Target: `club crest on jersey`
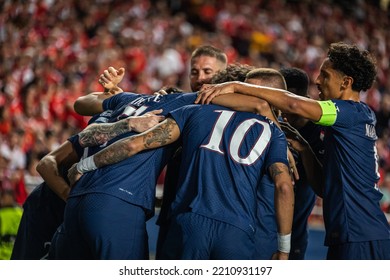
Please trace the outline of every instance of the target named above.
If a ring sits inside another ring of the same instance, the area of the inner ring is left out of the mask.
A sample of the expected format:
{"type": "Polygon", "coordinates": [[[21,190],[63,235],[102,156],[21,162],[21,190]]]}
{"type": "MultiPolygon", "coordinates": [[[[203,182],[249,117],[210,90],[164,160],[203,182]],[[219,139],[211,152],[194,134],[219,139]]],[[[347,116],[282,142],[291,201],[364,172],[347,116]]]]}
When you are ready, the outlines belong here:
{"type": "Polygon", "coordinates": [[[322,130],[321,129],[319,137],[321,141],[324,141],[325,133],[325,132],[326,131],[322,130]]]}
{"type": "Polygon", "coordinates": [[[376,139],[377,136],[376,135],[375,127],[374,126],[370,124],[366,124],[366,130],[365,134],[366,136],[371,138],[376,139]]]}

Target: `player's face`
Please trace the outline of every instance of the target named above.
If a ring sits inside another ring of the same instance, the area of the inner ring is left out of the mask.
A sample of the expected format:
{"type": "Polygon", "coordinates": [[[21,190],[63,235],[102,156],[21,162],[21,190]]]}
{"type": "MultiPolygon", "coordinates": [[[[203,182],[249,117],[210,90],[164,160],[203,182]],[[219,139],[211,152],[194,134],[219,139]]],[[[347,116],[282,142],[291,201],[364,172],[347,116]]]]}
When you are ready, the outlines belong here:
{"type": "Polygon", "coordinates": [[[219,61],[215,57],[205,56],[200,56],[195,58],[191,61],[190,82],[191,87],[192,91],[196,91],[200,90],[201,86],[204,84],[210,83],[211,78],[213,77],[216,72],[225,68],[225,65],[219,61]]]}
{"type": "Polygon", "coordinates": [[[319,91],[319,96],[320,100],[338,99],[341,95],[341,85],[343,82],[343,75],[339,72],[332,68],[332,64],[327,57],[322,64],[320,69],[320,73],[315,82],[319,91]]]}

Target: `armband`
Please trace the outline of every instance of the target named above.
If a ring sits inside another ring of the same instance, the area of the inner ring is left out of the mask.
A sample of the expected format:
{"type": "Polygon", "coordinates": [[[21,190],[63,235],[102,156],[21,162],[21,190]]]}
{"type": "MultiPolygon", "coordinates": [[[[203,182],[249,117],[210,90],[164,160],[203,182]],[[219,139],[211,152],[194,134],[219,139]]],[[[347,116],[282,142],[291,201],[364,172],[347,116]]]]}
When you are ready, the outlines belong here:
{"type": "Polygon", "coordinates": [[[328,101],[317,101],[321,107],[322,111],[322,115],[319,121],[313,123],[325,126],[331,126],[336,122],[337,116],[337,110],[335,104],[330,100],[326,100],[328,101]]]}
{"type": "Polygon", "coordinates": [[[97,169],[97,167],[94,161],[93,156],[89,156],[91,157],[88,157],[79,161],[76,166],[78,172],[82,174],[87,172],[92,171],[97,169]]]}
{"type": "Polygon", "coordinates": [[[278,251],[285,253],[290,253],[291,245],[291,233],[286,235],[282,235],[278,233],[277,235],[278,245],[278,251]]]}

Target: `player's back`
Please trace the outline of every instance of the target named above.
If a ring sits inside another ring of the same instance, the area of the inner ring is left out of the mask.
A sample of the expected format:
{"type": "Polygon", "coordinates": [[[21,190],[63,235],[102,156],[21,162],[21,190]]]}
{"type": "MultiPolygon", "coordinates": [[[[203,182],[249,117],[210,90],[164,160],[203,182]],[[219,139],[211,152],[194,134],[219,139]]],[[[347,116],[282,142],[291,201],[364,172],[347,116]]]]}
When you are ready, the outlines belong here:
{"type": "Polygon", "coordinates": [[[179,125],[183,139],[183,155],[179,183],[180,187],[173,206],[173,214],[189,210],[193,212],[234,225],[252,234],[255,229],[255,219],[257,206],[256,191],[263,173],[268,166],[275,162],[287,163],[286,152],[287,148],[284,133],[265,117],[250,113],[238,112],[222,107],[213,105],[191,105],[172,112],[171,115],[179,125]]]}
{"type": "MultiPolygon", "coordinates": [[[[175,144],[162,148],[145,151],[112,165],[105,166],[94,171],[84,174],[73,188],[70,196],[76,196],[91,193],[105,193],[119,198],[133,204],[138,205],[146,209],[151,213],[154,211],[155,189],[158,177],[174,150],[175,144]]],[[[114,109],[108,122],[114,122],[120,119],[140,115],[152,110],[163,109],[162,114],[168,114],[169,111],[193,103],[197,94],[173,94],[161,96],[142,95],[129,93],[124,94],[116,96],[104,102],[104,110],[114,109]]],[[[119,140],[137,134],[134,132],[127,132],[111,140],[107,143],[96,148],[99,150],[104,148],[119,140]]]]}

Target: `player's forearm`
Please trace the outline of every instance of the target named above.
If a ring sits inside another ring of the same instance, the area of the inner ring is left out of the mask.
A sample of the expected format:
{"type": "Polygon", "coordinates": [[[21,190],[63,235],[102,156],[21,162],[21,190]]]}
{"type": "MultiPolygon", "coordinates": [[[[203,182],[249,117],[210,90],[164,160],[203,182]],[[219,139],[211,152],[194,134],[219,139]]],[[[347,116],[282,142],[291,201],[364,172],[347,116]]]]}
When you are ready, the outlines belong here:
{"type": "Polygon", "coordinates": [[[274,198],[275,202],[276,216],[278,226],[278,230],[279,234],[286,235],[291,233],[292,224],[294,207],[294,193],[291,178],[289,172],[289,168],[285,164],[277,163],[270,166],[270,174],[275,184],[275,193],[274,198]]]}
{"type": "Polygon", "coordinates": [[[122,139],[102,150],[94,155],[94,161],[97,168],[119,162],[139,152],[144,150],[158,148],[172,143],[177,140],[179,136],[177,124],[173,119],[169,118],[158,125],[147,131],[138,135],[122,139]]]}
{"type": "Polygon", "coordinates": [[[89,126],[81,132],[79,134],[79,142],[82,147],[88,147],[100,145],[124,133],[131,131],[131,129],[129,126],[129,121],[125,120],[122,120],[115,123],[93,124],[89,126]]]}
{"type": "Polygon", "coordinates": [[[280,127],[280,125],[275,114],[271,109],[268,103],[264,100],[252,96],[241,94],[242,95],[232,94],[225,94],[227,95],[222,95],[215,97],[212,101],[212,103],[230,108],[237,111],[248,112],[259,114],[264,116],[275,122],[276,125],[280,127]]]}
{"type": "Polygon", "coordinates": [[[293,189],[291,184],[285,184],[279,187],[276,187],[275,192],[275,202],[276,216],[278,227],[278,232],[283,235],[286,235],[291,233],[292,224],[294,207],[294,198],[293,189]]]}
{"type": "Polygon", "coordinates": [[[79,114],[85,116],[92,116],[103,112],[103,101],[108,98],[112,96],[110,93],[104,92],[94,92],[80,97],[75,101],[74,106],[74,110],[79,114]]]}
{"type": "Polygon", "coordinates": [[[323,187],[324,177],[322,164],[319,161],[310,147],[309,145],[306,149],[300,152],[300,156],[302,161],[303,167],[304,167],[308,182],[314,191],[319,197],[323,197],[323,187]]]}
{"type": "Polygon", "coordinates": [[[302,98],[289,92],[285,90],[281,89],[266,87],[244,83],[235,83],[235,92],[238,93],[257,97],[262,99],[266,101],[273,106],[281,110],[286,113],[296,113],[296,114],[300,113],[300,109],[299,102],[302,98]]]}
{"type": "Polygon", "coordinates": [[[139,138],[139,136],[134,136],[125,138],[118,141],[107,147],[94,155],[93,159],[97,168],[99,168],[108,165],[114,164],[124,160],[134,155],[142,150],[142,138],[139,138]]]}
{"type": "Polygon", "coordinates": [[[276,218],[278,230],[278,251],[289,254],[291,247],[291,235],[293,218],[294,206],[294,197],[292,184],[284,184],[280,186],[275,186],[275,208],[276,218]]]}
{"type": "Polygon", "coordinates": [[[77,165],[77,169],[79,173],[83,173],[97,169],[107,165],[114,164],[124,160],[144,150],[158,148],[172,143],[178,139],[180,135],[180,131],[176,123],[173,119],[169,118],[168,119],[149,130],[143,133],[122,139],[105,148],[94,155],[88,158],[81,160],[77,165]]]}
{"type": "Polygon", "coordinates": [[[258,98],[244,95],[240,95],[229,93],[231,94],[222,95],[218,96],[213,99],[211,103],[233,109],[233,110],[245,112],[258,113],[258,98]]]}
{"type": "Polygon", "coordinates": [[[36,168],[38,172],[44,180],[50,189],[55,193],[62,199],[66,201],[70,191],[70,187],[60,174],[58,169],[58,165],[54,157],[50,156],[45,156],[39,163],[36,168]]]}

